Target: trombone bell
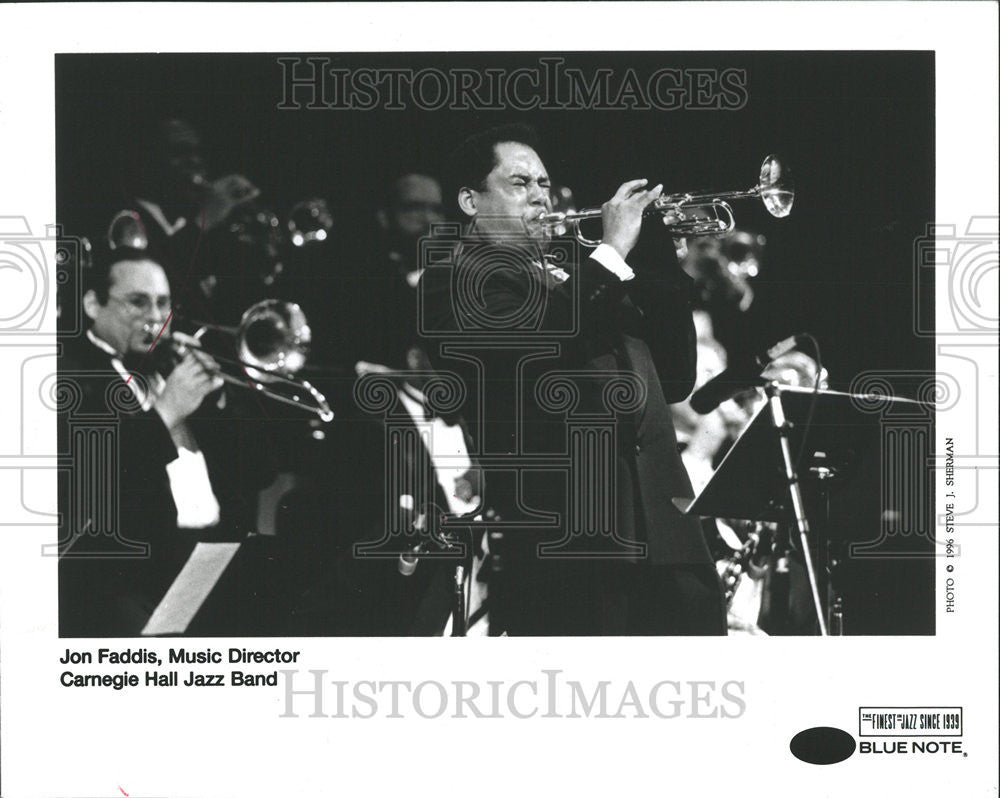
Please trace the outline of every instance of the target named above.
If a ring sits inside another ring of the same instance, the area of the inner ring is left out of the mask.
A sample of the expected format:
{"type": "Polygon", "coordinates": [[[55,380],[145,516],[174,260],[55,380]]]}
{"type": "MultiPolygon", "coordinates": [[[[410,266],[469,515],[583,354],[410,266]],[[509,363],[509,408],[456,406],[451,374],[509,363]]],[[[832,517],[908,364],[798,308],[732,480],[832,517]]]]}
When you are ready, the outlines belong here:
{"type": "Polygon", "coordinates": [[[220,365],[228,365],[231,371],[222,370],[218,375],[229,384],[251,390],[277,401],[315,413],[325,423],[335,417],[324,396],[306,380],[293,377],[305,365],[311,338],[311,330],[303,312],[297,304],[271,299],[256,303],[245,312],[236,328],[202,326],[193,337],[177,333],[170,334],[174,346],[195,346],[201,349],[201,337],[210,329],[233,336],[237,357],[232,358],[209,353],[220,365]]]}
{"type": "Polygon", "coordinates": [[[269,374],[274,373],[289,377],[299,371],[305,364],[311,339],[311,330],[301,309],[297,304],[272,300],[266,300],[252,306],[243,315],[236,330],[239,358],[246,365],[269,374]]]}

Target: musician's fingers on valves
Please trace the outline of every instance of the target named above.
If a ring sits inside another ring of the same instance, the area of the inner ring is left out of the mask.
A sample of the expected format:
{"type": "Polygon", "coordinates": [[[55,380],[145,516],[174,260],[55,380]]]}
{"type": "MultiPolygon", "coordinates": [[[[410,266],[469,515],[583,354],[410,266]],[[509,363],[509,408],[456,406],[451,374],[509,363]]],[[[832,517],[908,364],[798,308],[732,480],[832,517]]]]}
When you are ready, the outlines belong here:
{"type": "Polygon", "coordinates": [[[649,182],[645,178],[624,182],[612,197],[602,207],[602,222],[604,229],[604,242],[616,249],[625,258],[637,242],[642,220],[642,214],[646,207],[660,196],[663,187],[661,183],[648,190],[644,188],[649,182]]]}

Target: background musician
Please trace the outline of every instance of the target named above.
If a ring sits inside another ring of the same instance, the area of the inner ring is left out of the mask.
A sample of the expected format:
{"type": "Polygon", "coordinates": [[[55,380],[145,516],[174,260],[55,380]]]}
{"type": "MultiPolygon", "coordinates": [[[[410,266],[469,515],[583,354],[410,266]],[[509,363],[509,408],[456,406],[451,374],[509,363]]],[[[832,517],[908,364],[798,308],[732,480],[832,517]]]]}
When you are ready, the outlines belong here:
{"type": "MultiPolygon", "coordinates": [[[[292,600],[291,629],[299,634],[371,635],[437,635],[450,633],[456,557],[418,556],[404,576],[397,555],[385,556],[378,546],[395,516],[406,531],[421,527],[425,538],[443,510],[464,515],[479,505],[478,471],[470,459],[466,425],[456,414],[443,418],[431,409],[423,390],[433,369],[418,341],[416,287],[421,271],[418,258],[420,239],[430,233],[432,223],[443,221],[440,185],[435,178],[421,171],[404,171],[393,181],[382,207],[376,212],[377,232],[367,251],[347,260],[354,266],[338,277],[334,301],[340,351],[348,355],[357,376],[383,378],[394,396],[391,406],[380,413],[369,413],[351,396],[339,405],[337,418],[327,430],[329,455],[316,482],[304,481],[283,531],[293,548],[299,585],[292,600]],[[391,457],[396,469],[388,478],[386,444],[391,429],[417,433],[411,446],[399,445],[391,457]]],[[[485,585],[477,579],[486,558],[479,535],[467,582],[469,616],[478,615],[479,623],[470,625],[469,634],[485,632],[485,585]]]]}
{"type": "Polygon", "coordinates": [[[133,144],[128,179],[132,197],[129,207],[113,216],[107,235],[109,246],[149,247],[165,261],[185,289],[186,298],[201,318],[211,317],[217,323],[235,323],[243,309],[263,298],[279,257],[280,231],[276,218],[256,205],[260,190],[244,175],[232,174],[212,180],[201,136],[189,122],[178,118],[165,118],[149,124],[133,144]]]}

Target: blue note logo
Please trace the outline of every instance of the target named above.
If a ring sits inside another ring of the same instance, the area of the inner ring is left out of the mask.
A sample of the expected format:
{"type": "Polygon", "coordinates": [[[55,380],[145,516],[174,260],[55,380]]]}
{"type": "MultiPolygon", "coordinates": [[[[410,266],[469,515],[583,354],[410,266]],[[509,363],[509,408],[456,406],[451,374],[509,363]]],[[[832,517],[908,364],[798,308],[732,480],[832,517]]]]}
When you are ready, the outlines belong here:
{"type": "Polygon", "coordinates": [[[854,754],[857,746],[854,737],[847,732],[833,727],[815,727],[798,732],[791,740],[789,746],[791,753],[799,760],[812,764],[823,765],[834,764],[844,761],[854,754]]]}

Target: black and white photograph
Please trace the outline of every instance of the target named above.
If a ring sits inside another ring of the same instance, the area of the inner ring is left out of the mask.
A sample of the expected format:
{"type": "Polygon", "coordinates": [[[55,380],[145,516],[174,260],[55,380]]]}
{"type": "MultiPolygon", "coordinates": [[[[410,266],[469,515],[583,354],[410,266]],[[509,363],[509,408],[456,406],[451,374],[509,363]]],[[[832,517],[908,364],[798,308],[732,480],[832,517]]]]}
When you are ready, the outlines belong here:
{"type": "MultiPolygon", "coordinates": [[[[985,4],[819,4],[785,3],[288,5],[68,6],[52,42],[3,55],[4,151],[14,155],[0,213],[0,351],[11,375],[5,438],[0,719],[6,795],[296,795],[443,787],[460,780],[499,795],[533,773],[539,790],[642,791],[673,768],[678,788],[694,789],[725,759],[753,794],[902,792],[989,795],[996,791],[997,367],[996,8],[985,4]],[[44,739],[43,703],[70,719],[44,746],[61,750],[62,771],[32,776],[17,756],[44,739]],[[220,759],[253,747],[260,753],[238,774],[220,759]],[[446,750],[417,753],[430,732],[446,750]]],[[[20,4],[4,15],[22,27],[58,10],[20,4]]]]}
{"type": "Polygon", "coordinates": [[[67,491],[61,495],[60,634],[65,636],[200,635],[559,635],[934,634],[932,492],[924,465],[933,452],[933,340],[913,328],[913,312],[932,319],[933,277],[898,268],[934,217],[933,60],[928,53],[788,53],[208,55],[64,55],[56,58],[58,217],[69,247],[87,257],[59,304],[68,328],[58,367],[66,406],[67,491]]]}

